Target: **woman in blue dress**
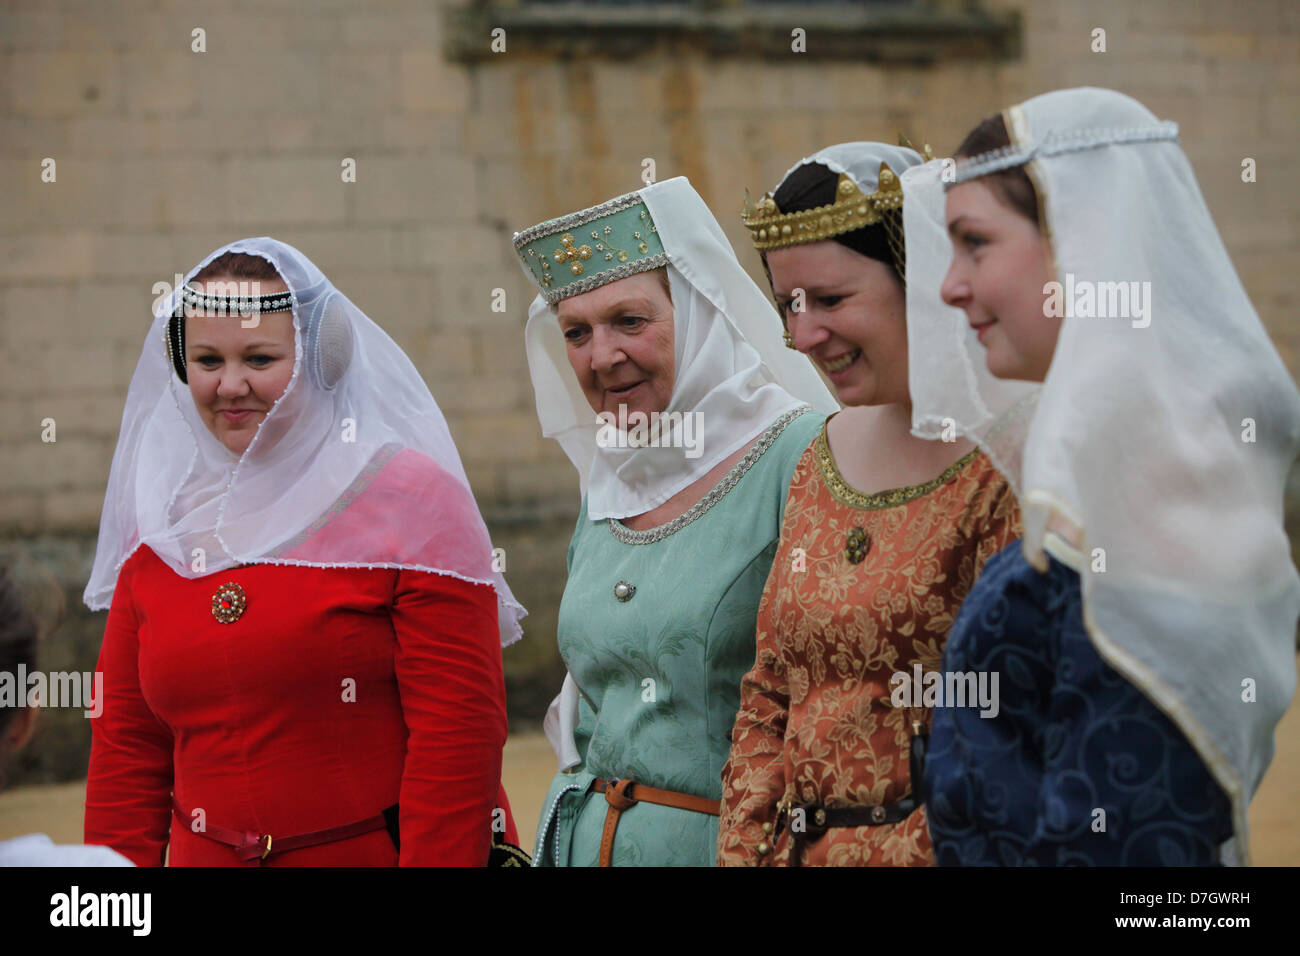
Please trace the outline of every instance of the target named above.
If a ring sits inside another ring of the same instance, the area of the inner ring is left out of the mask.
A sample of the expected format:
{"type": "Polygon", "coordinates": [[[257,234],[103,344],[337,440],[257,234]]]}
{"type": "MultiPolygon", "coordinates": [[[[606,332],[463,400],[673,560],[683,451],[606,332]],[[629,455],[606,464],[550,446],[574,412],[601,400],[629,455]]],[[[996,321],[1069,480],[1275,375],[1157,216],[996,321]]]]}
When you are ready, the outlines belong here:
{"type": "Polygon", "coordinates": [[[1247,806],[1273,755],[1272,734],[1295,688],[1294,642],[1300,587],[1281,520],[1284,478],[1300,444],[1300,397],[1232,268],[1171,123],[1160,123],[1140,103],[1112,91],[1080,88],[1038,96],[977,126],[946,168],[940,161],[905,174],[909,336],[929,387],[914,396],[914,428],[932,438],[951,427],[977,440],[1019,490],[1026,535],[989,561],[953,627],[942,665],[945,674],[999,674],[1000,701],[993,714],[948,703],[935,711],[925,785],[932,839],[941,865],[1205,865],[1248,861],[1247,806]]]}

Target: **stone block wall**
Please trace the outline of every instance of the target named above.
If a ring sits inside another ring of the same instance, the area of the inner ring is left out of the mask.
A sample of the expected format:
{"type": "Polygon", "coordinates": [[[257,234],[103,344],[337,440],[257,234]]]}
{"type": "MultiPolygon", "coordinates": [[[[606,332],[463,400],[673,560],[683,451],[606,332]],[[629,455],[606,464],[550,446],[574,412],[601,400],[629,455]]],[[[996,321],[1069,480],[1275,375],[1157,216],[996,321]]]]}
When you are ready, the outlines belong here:
{"type": "MultiPolygon", "coordinates": [[[[1241,278],[1291,370],[1300,369],[1299,191],[1300,5],[1289,2],[1039,2],[984,0],[975,7],[1018,22],[1015,55],[855,60],[818,52],[832,27],[808,27],[806,53],[725,56],[685,41],[648,42],[635,56],[565,55],[565,36],[507,35],[506,51],[474,59],[446,52],[491,37],[464,36],[450,4],[422,0],[193,3],[179,0],[29,0],[0,6],[0,539],[52,564],[67,590],[75,613],[46,646],[47,665],[91,666],[104,616],[78,611],[127,385],[144,343],[155,282],[170,280],[218,245],[240,236],[270,234],[301,248],[408,352],[444,409],[518,596],[532,609],[526,640],[506,654],[516,724],[535,722],[561,677],[553,626],[578,493],[572,467],[538,429],[521,336],[530,292],[509,244],[512,231],[639,187],[644,159],[654,159],[658,179],[686,174],[716,212],[744,265],[761,282],[761,268],[737,220],[745,190],[763,193],[797,160],[834,141],[909,137],[949,152],[979,118],[1041,91],[1083,84],[1120,88],[1181,125],[1183,143],[1241,278]],[[1258,182],[1241,182],[1242,158],[1257,160],[1258,182]],[[57,442],[40,440],[46,418],[57,422],[57,442]],[[1096,28],[1106,30],[1106,53],[1092,52],[1096,28]],[[490,308],[497,288],[506,291],[506,312],[490,308]],[[56,181],[41,181],[46,158],[55,161],[56,181]],[[345,183],[340,170],[354,159],[357,181],[345,183]],[[204,30],[206,53],[192,50],[197,29],[204,30]]],[[[65,777],[85,765],[78,751],[30,765],[24,773],[65,777]]],[[[1300,526],[1300,481],[1290,503],[1300,526]]]]}

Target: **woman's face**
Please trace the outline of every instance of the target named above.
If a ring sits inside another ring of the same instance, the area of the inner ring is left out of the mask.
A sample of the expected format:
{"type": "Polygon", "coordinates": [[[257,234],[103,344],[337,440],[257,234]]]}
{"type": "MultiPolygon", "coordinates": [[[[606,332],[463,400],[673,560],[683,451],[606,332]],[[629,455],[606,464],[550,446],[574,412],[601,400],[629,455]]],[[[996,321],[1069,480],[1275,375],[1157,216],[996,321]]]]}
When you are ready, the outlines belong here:
{"type": "Polygon", "coordinates": [[[879,405],[909,402],[905,290],[890,265],[860,254],[831,239],[766,252],[766,259],[778,308],[797,349],[810,357],[829,379],[842,405],[879,405]]]}
{"type": "MultiPolygon", "coordinates": [[[[188,385],[202,421],[224,446],[237,455],[244,453],[266,414],[287,388],[294,367],[294,335],[291,312],[259,313],[256,327],[243,328],[244,318],[236,313],[223,315],[201,313],[187,316],[185,332],[188,385]]],[[[260,280],[260,294],[288,291],[281,280],[260,280]]],[[[203,291],[223,291],[214,284],[236,281],[227,277],[216,277],[208,282],[203,291]]]]}
{"type": "Polygon", "coordinates": [[[660,276],[653,271],[636,274],[560,301],[556,308],[570,363],[587,400],[596,413],[607,412],[617,416],[619,405],[626,405],[628,414],[639,411],[647,414],[666,410],[671,400],[675,374],[673,308],[660,276]]]}
{"type": "Polygon", "coordinates": [[[998,378],[1044,381],[1050,366],[1062,319],[1045,314],[1045,284],[1054,280],[1050,248],[1035,222],[1010,207],[985,183],[974,181],[950,187],[946,200],[947,224],[955,249],[953,261],[941,287],[943,301],[964,310],[986,352],[988,370],[998,378]]]}

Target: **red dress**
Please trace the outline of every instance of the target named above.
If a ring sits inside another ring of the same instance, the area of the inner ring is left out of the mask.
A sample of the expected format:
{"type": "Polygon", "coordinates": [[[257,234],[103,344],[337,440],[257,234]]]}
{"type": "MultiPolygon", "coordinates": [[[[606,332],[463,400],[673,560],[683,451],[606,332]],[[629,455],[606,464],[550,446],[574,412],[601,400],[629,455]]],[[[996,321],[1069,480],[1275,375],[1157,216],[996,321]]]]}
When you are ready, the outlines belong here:
{"type": "MultiPolygon", "coordinates": [[[[181,808],[219,827],[288,836],[354,823],[400,804],[400,859],[386,830],[270,855],[266,865],[484,865],[494,825],[507,840],[518,842],[499,778],[507,729],[495,590],[445,575],[412,570],[249,565],[188,580],[141,546],[124,565],[118,577],[98,666],[104,675],[104,708],[94,723],[85,818],[85,842],[111,846],[139,865],[161,865],[170,844],[170,865],[240,865],[234,849],[198,833],[172,813],[172,789],[181,808]],[[233,623],[218,623],[212,608],[214,593],[231,581],[247,596],[244,613],[233,623]]],[[[346,512],[364,514],[364,493],[346,512]]]]}

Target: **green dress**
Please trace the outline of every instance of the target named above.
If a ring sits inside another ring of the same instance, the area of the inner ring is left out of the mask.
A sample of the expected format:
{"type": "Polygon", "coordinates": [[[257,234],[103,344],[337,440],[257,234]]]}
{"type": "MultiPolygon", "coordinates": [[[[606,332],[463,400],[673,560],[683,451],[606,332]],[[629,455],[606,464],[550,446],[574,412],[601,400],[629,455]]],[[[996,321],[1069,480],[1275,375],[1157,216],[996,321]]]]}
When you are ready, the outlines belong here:
{"type": "MultiPolygon", "coordinates": [[[[721,798],[721,772],[730,751],[729,735],[738,706],[740,679],[754,665],[756,611],[775,554],[788,486],[801,454],[818,433],[826,416],[803,406],[779,417],[717,486],[682,517],[653,529],[634,532],[615,520],[587,521],[585,504],[568,553],[568,578],[558,617],[558,647],[581,693],[576,743],[583,760],[574,771],[556,774],[543,805],[534,857],[535,865],[596,865],[607,805],[604,795],[590,790],[593,780],[629,778],[654,787],[714,799],[721,798]],[[614,595],[620,581],[636,588],[625,602],[614,595]]],[[[639,801],[621,815],[613,847],[613,865],[714,865],[718,817],[639,801]]]]}

